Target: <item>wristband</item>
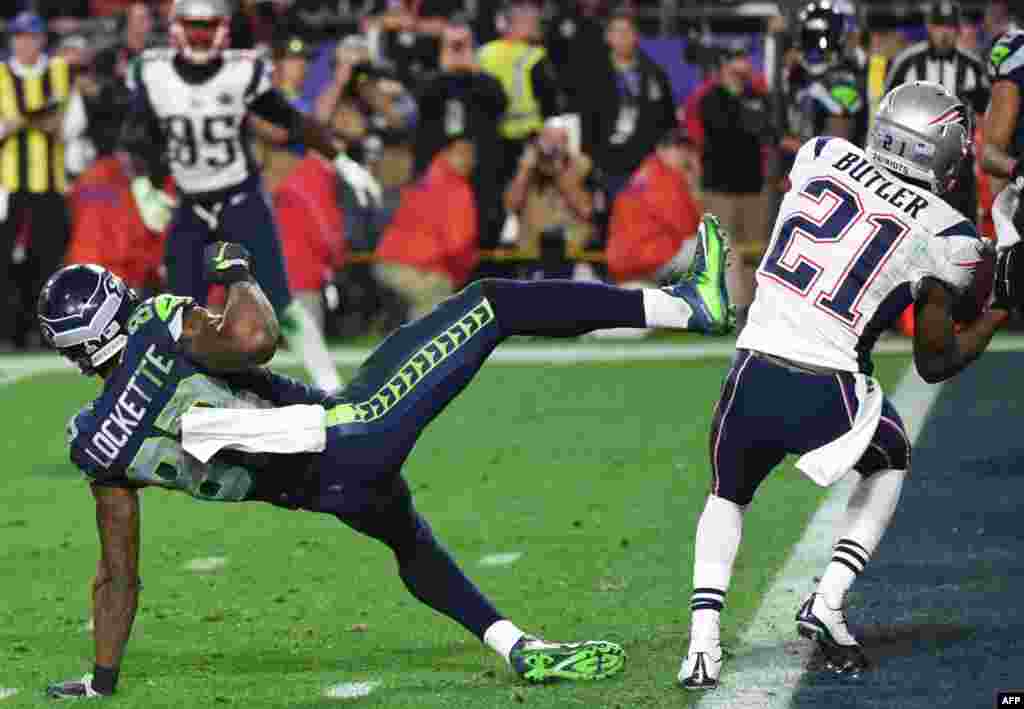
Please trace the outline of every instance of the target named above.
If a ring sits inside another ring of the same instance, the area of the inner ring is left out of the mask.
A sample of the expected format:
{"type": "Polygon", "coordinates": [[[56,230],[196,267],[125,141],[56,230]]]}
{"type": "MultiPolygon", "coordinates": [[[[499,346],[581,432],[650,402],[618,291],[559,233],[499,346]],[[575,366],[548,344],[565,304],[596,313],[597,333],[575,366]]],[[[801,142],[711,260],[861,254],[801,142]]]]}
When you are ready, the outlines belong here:
{"type": "Polygon", "coordinates": [[[95,664],[93,672],[92,686],[93,690],[100,694],[109,695],[113,694],[119,677],[119,668],[109,668],[95,664]]]}

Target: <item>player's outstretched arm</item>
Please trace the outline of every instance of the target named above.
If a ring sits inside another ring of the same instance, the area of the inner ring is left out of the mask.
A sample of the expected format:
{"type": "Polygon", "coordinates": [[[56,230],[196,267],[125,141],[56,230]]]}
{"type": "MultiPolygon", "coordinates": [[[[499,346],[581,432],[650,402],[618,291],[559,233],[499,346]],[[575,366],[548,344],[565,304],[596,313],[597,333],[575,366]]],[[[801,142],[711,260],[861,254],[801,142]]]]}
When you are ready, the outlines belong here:
{"type": "Polygon", "coordinates": [[[995,332],[1005,323],[1009,315],[1007,310],[997,307],[988,310],[957,333],[951,314],[956,300],[951,290],[940,280],[925,277],[922,281],[915,306],[914,361],[921,378],[930,383],[936,383],[946,380],[958,373],[979,357],[986,348],[995,332]]]}
{"type": "Polygon", "coordinates": [[[93,485],[92,490],[96,504],[96,518],[101,547],[101,553],[92,589],[95,649],[95,663],[93,672],[80,679],[53,684],[48,687],[47,694],[54,698],[91,698],[109,696],[115,692],[124,650],[135,618],[141,584],[138,573],[139,565],[140,525],[138,491],[132,488],[93,485]]]}
{"type": "MultiPolygon", "coordinates": [[[[140,583],[139,574],[140,524],[138,490],[129,488],[93,486],[92,490],[96,501],[96,517],[101,545],[101,557],[93,589],[96,660],[97,670],[106,669],[112,670],[116,676],[137,610],[140,583]]],[[[101,678],[99,670],[94,677],[94,688],[101,678]]]]}
{"type": "Polygon", "coordinates": [[[196,307],[190,309],[184,320],[180,342],[190,357],[212,371],[223,372],[244,371],[268,362],[274,355],[280,335],[279,325],[274,309],[251,275],[249,255],[242,245],[225,242],[217,242],[206,247],[205,256],[208,281],[228,285],[228,296],[224,314],[214,315],[204,308],[196,307]]]}
{"type": "Polygon", "coordinates": [[[993,85],[990,103],[984,119],[984,147],[982,151],[982,168],[990,174],[998,178],[1009,179],[1017,177],[1022,172],[1022,168],[1009,154],[1009,147],[1015,133],[1020,112],[1021,99],[1018,85],[1006,80],[998,81],[993,85]]]}

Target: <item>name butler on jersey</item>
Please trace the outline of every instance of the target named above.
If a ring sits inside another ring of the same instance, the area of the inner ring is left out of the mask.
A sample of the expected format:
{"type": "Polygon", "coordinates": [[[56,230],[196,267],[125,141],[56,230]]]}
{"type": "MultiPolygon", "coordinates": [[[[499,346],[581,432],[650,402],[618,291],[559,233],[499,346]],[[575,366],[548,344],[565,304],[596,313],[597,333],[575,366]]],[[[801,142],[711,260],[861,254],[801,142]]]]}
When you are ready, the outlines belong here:
{"type": "Polygon", "coordinates": [[[920,280],[930,275],[961,294],[970,286],[984,246],[973,225],[938,196],[876,168],[864,151],[841,138],[817,138],[802,146],[790,175],[793,187],[784,197],[770,246],[757,273],[758,296],[751,308],[749,322],[737,341],[737,348],[761,351],[801,362],[850,372],[871,371],[870,351],[879,336],[913,300],[920,280]]]}

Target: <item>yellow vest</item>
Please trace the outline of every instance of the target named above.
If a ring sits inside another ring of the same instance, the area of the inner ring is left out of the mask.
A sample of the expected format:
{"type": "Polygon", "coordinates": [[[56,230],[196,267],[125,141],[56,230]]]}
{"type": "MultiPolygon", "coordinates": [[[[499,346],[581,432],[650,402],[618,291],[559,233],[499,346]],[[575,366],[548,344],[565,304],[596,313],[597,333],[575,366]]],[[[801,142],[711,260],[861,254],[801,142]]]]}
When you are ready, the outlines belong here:
{"type": "MultiPolygon", "coordinates": [[[[63,137],[52,136],[30,127],[0,141],[0,186],[10,191],[45,192],[63,192],[65,188],[63,137]]],[[[0,122],[22,118],[22,111],[29,112],[43,108],[51,99],[64,105],[69,97],[71,80],[69,67],[63,58],[49,58],[46,68],[39,75],[23,78],[16,75],[7,63],[0,63],[0,122]]]]}
{"type": "Polygon", "coordinates": [[[542,127],[543,121],[539,103],[534,93],[530,74],[533,69],[546,55],[545,49],[524,42],[498,39],[483,46],[479,52],[479,64],[484,71],[496,77],[502,85],[508,100],[506,112],[499,128],[500,136],[512,140],[521,140],[542,127]]]}

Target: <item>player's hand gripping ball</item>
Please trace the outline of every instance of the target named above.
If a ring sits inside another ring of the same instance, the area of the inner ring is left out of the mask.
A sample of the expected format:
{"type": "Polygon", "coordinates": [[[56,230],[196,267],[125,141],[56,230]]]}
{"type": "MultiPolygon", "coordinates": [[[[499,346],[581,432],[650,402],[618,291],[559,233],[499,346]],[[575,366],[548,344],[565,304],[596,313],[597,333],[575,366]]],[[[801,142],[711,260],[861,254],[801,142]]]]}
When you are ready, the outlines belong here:
{"type": "Polygon", "coordinates": [[[219,241],[206,246],[204,250],[205,271],[207,279],[210,283],[229,285],[237,281],[248,280],[251,276],[251,256],[245,247],[237,243],[219,241]]]}

